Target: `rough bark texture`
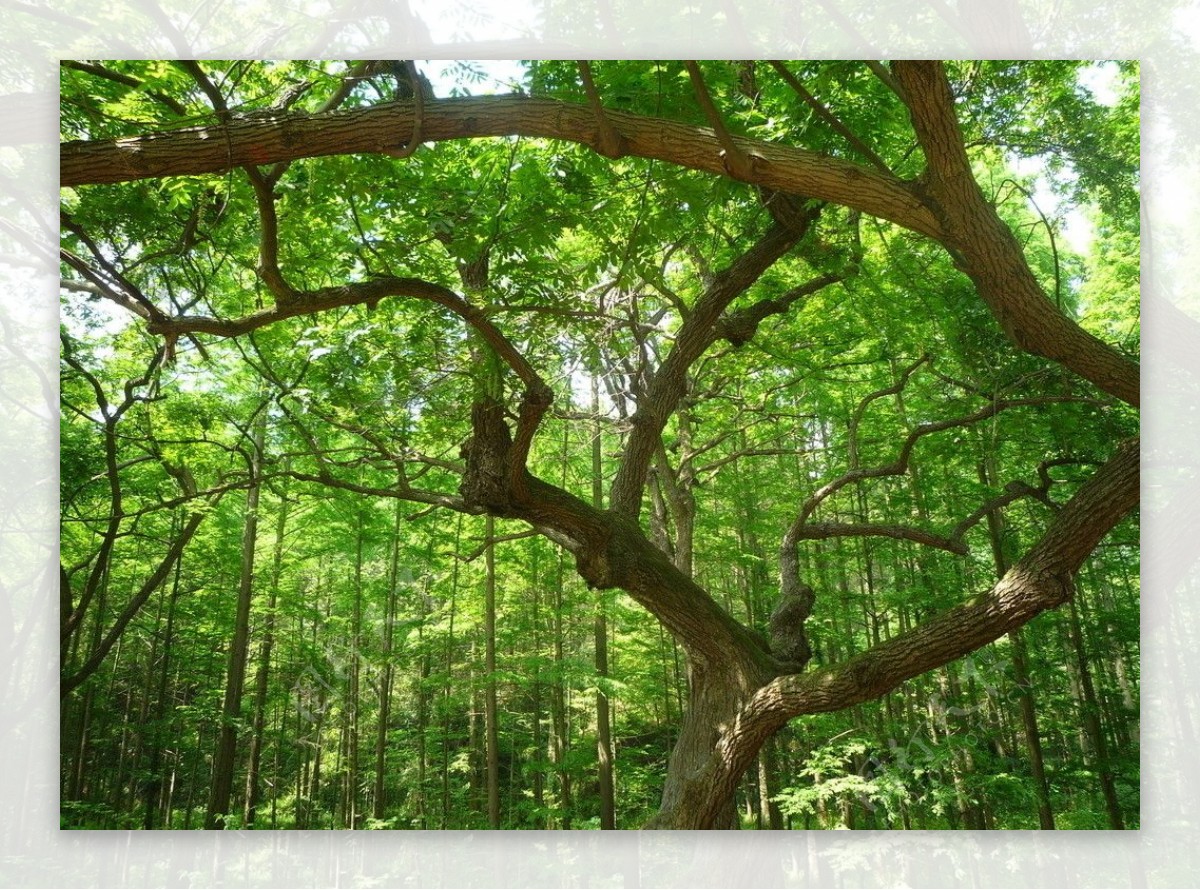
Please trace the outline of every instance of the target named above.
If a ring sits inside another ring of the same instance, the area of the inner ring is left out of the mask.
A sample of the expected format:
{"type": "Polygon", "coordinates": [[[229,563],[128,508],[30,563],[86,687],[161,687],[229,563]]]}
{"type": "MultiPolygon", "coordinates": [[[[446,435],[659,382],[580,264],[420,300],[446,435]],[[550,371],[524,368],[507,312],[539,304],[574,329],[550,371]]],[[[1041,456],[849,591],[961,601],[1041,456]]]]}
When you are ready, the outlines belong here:
{"type": "Polygon", "coordinates": [[[1138,365],[1081,328],[1052,303],[1033,276],[1017,239],[985,197],[973,175],[957,119],[950,85],[940,62],[896,62],[892,69],[901,86],[928,165],[922,188],[924,203],[938,218],[944,244],[973,283],[1006,335],[1020,348],[1058,362],[1121,400],[1136,406],[1140,397],[1138,365]]]}
{"type": "MultiPolygon", "coordinates": [[[[150,331],[172,337],[195,333],[237,336],[284,318],[391,297],[414,297],[450,309],[479,334],[526,387],[513,429],[499,399],[481,399],[472,408],[472,434],[463,447],[461,498],[409,490],[378,490],[322,476],[292,475],[372,495],[389,495],[525,521],[571,550],[580,576],[596,589],[622,588],[656,617],[687,651],[690,677],[689,707],[668,769],[661,810],[652,827],[707,828],[729,826],[734,789],[767,738],[794,716],[842,709],[879,696],[905,681],[985,645],[1071,597],[1073,576],[1100,539],[1138,502],[1138,443],[1126,443],[1056,516],[1044,537],[985,594],[839,664],[800,675],[808,657],[802,626],[812,607],[812,591],[800,582],[795,547],[801,538],[886,531],[808,524],[814,505],[852,481],[904,473],[916,438],[963,421],[922,424],[908,439],[894,465],[853,470],[806,501],[781,550],[781,604],[772,623],[772,647],[736,620],[644,534],[637,521],[648,469],[661,445],[661,432],[686,392],[688,368],[720,338],[743,343],[765,315],[786,310],[803,292],[726,316],[730,303],[800,240],[815,217],[814,210],[777,223],[712,280],[691,309],[640,402],[606,511],[532,475],[525,460],[552,393],[523,356],[479,308],[442,286],[415,279],[387,278],[305,292],[293,289],[273,263],[265,261],[276,305],[240,319],[148,317],[150,331]]],[[[393,153],[410,139],[420,113],[420,142],[517,135],[566,140],[737,178],[776,192],[843,204],[930,237],[948,249],[1016,346],[1060,363],[1131,405],[1138,402],[1138,366],[1078,327],[1049,301],[1029,269],[1021,249],[972,178],[948,82],[940,63],[896,63],[894,80],[908,107],[929,167],[918,182],[906,182],[874,167],[664,120],[540,99],[495,97],[392,103],[351,111],[314,114],[262,112],[218,124],[119,140],[64,144],[60,150],[63,186],[218,172],[338,153],[393,153]]],[[[994,403],[977,416],[993,416],[1002,403],[994,403]]]]}
{"type": "MultiPolygon", "coordinates": [[[[403,144],[413,130],[416,104],[402,101],[360,109],[309,115],[293,112],[255,112],[228,122],[124,139],[65,143],[61,150],[60,183],[65,186],[123,182],[168,176],[219,173],[245,166],[258,166],[310,157],[363,153],[386,154],[403,144]]],[[[931,236],[938,235],[938,224],[904,182],[869,168],[802,149],[733,137],[735,144],[751,159],[755,185],[852,206],[931,236]]],[[[511,96],[442,99],[424,104],[421,139],[425,142],[518,135],[572,141],[600,150],[603,141],[591,109],[554,100],[511,96]]],[[[727,177],[721,142],[712,129],[606,109],[605,115],[622,137],[626,154],[654,159],[727,177]]]]}
{"type": "Polygon", "coordinates": [[[761,686],[722,731],[705,765],[686,778],[675,799],[688,802],[686,806],[668,806],[667,799],[653,828],[710,828],[720,816],[722,808],[765,740],[792,717],[841,709],[876,698],[906,681],[982,647],[1048,609],[1064,604],[1073,593],[1073,577],[1093,548],[1138,502],[1139,452],[1137,439],[1122,444],[1115,455],[1063,508],[1040,541],[987,592],[932,619],[905,634],[878,645],[846,661],[806,674],[782,675],[761,686]]]}

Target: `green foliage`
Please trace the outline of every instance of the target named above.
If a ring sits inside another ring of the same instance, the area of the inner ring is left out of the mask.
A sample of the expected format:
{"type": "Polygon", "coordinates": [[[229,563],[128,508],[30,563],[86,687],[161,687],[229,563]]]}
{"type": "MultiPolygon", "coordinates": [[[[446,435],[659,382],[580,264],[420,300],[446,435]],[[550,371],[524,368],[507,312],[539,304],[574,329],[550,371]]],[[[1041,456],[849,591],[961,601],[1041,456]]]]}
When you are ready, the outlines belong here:
{"type": "MultiPolygon", "coordinates": [[[[141,320],[87,289],[64,289],[61,450],[62,562],[80,622],[64,649],[64,675],[81,669],[194,513],[205,520],[95,673],[63,702],[63,828],[202,827],[240,585],[248,487],[260,483],[248,670],[237,716],[238,767],[228,828],[474,829],[487,827],[484,709],[489,688],[498,696],[501,825],[513,828],[599,828],[597,695],[612,705],[618,828],[637,828],[656,811],[688,696],[686,656],[655,619],[624,592],[590,590],[576,575],[573,556],[516,520],[495,520],[495,671],[485,670],[484,520],[436,506],[458,497],[472,401],[497,399],[514,421],[523,387],[500,358],[450,309],[410,297],[289,318],[237,338],[179,337],[160,361],[141,320]],[[252,826],[244,809],[249,743],[258,737],[260,796],[252,826]],[[596,610],[607,616],[609,672],[596,670],[596,610]],[[267,423],[255,481],[254,422],[267,423]],[[97,396],[126,410],[107,427],[97,396]]],[[[891,639],[994,582],[997,550],[1009,559],[1027,549],[1118,440],[1136,432],[1136,417],[1048,363],[1015,349],[946,251],[884,222],[829,205],[806,237],[734,300],[727,312],[745,311],[826,274],[840,279],[764,319],[744,344],[718,338],[692,366],[650,473],[642,528],[678,562],[735,618],[761,633],[779,595],[779,541],[807,499],[856,470],[883,470],[907,453],[907,473],[868,472],[818,503],[811,522],[914,528],[942,537],[1008,486],[1047,487],[1004,506],[995,541],[983,515],[961,533],[962,554],[892,536],[834,536],[804,540],[798,550],[804,578],[818,593],[808,628],[818,668],[891,639]],[[922,426],[961,418],[1004,400],[1026,401],[981,420],[905,440],[922,426]]],[[[773,225],[766,194],[725,179],[546,139],[444,140],[407,157],[339,155],[290,163],[274,183],[281,271],[296,289],[335,287],[384,275],[422,278],[466,295],[543,376],[556,395],[532,445],[530,472],[591,504],[593,436],[599,435],[601,491],[610,486],[648,386],[711,284],[773,225]]],[[[976,177],[1014,233],[1043,289],[1086,328],[1130,355],[1138,353],[1137,65],[1115,62],[1112,101],[1086,86],[1096,69],[1079,62],[952,64],[976,177]],[[1088,256],[1074,256],[1054,226],[1070,205],[1086,209],[1097,230],[1088,256]],[[1046,218],[1031,203],[1026,158],[1037,158],[1062,204],[1046,218]]],[[[1014,644],[1007,639],[854,709],[800,719],[778,734],[765,790],[793,828],[1036,828],[1039,800],[1023,730],[1014,644]]],[[[260,270],[262,222],[249,176],[239,172],[65,190],[63,248],[93,267],[105,263],[167,314],[241,318],[273,304],[260,270]]],[[[1097,710],[1126,827],[1137,825],[1138,584],[1135,525],[1129,522],[1095,554],[1078,582],[1082,657],[1097,695],[1088,702],[1071,629],[1063,614],[1045,614],[1027,626],[1028,668],[1058,828],[1107,827],[1099,758],[1081,718],[1097,710]]],[[[220,115],[178,62],[121,61],[62,67],[63,139],[104,139],[215,121],[220,115]]],[[[731,132],[863,164],[874,163],[767,63],[701,62],[704,79],[731,132]]],[[[863,63],[786,62],[786,72],[899,177],[915,178],[923,164],[904,105],[863,63]]],[[[202,62],[234,114],[264,112],[281,102],[311,114],[336,93],[351,62],[202,62]]],[[[708,126],[682,62],[603,61],[590,66],[605,108],[708,126]]],[[[535,96],[586,102],[575,62],[529,61],[523,89],[535,96]]],[[[395,78],[372,72],[350,82],[345,108],[392,101],[395,78]]],[[[478,65],[429,72],[439,96],[479,91],[488,77],[478,65]]],[[[744,825],[765,827],[769,804],[752,768],[736,798],[744,825]]],[[[64,280],[88,283],[67,263],[64,280]]]]}

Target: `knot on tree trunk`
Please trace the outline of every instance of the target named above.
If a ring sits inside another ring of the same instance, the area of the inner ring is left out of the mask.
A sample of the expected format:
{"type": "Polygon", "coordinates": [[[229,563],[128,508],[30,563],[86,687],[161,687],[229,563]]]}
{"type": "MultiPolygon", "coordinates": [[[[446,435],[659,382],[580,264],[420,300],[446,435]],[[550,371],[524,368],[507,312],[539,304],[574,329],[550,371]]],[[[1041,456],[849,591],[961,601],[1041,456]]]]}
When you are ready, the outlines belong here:
{"type": "Polygon", "coordinates": [[[797,672],[805,666],[812,656],[804,625],[811,611],[816,596],[811,587],[802,584],[797,587],[783,592],[769,619],[769,636],[771,653],[789,668],[797,672]]]}
{"type": "Polygon", "coordinates": [[[729,315],[719,321],[716,326],[716,332],[719,337],[727,341],[735,348],[739,348],[752,339],[757,331],[759,321],[750,313],[744,310],[729,315]]]}
{"type": "Polygon", "coordinates": [[[472,435],[462,446],[460,453],[467,466],[459,490],[467,506],[480,507],[494,513],[506,513],[511,507],[511,456],[512,439],[505,417],[503,404],[492,399],[476,402],[472,407],[472,435]]]}
{"type": "Polygon", "coordinates": [[[625,517],[607,510],[604,514],[607,520],[604,532],[588,542],[576,553],[576,565],[579,573],[592,589],[609,589],[626,586],[630,581],[631,572],[638,566],[638,560],[631,546],[627,543],[624,531],[629,520],[625,517]]]}

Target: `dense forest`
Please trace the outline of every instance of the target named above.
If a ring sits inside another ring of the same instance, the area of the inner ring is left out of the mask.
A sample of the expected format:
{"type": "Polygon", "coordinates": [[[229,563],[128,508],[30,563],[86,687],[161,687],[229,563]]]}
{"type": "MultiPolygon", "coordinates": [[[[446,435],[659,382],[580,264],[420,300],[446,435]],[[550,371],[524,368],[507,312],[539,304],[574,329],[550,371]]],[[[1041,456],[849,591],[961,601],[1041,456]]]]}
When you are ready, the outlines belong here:
{"type": "Polygon", "coordinates": [[[1138,409],[1139,207],[1138,65],[1126,62],[634,61],[358,62],[63,61],[61,71],[61,823],[64,828],[226,829],[703,828],[798,829],[1118,829],[1139,827],[1138,409]]]}

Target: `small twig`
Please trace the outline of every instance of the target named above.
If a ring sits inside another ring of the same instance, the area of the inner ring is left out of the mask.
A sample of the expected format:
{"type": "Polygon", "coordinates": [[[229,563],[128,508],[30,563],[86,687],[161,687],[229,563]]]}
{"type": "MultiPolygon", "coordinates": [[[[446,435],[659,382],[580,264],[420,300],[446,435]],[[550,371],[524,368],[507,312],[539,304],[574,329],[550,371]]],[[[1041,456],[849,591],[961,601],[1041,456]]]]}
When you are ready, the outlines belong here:
{"type": "Polygon", "coordinates": [[[422,142],[421,136],[423,131],[424,111],[424,91],[413,60],[404,60],[403,62],[411,83],[415,103],[414,110],[413,130],[408,142],[398,149],[390,150],[386,152],[389,156],[401,159],[411,157],[422,142]]]}
{"type": "Polygon", "coordinates": [[[684,64],[691,80],[696,97],[700,106],[723,148],[721,155],[723,164],[727,172],[735,178],[745,181],[752,181],[754,177],[754,159],[741,149],[736,146],[712,100],[696,61],[687,60],[684,64]]]}
{"type": "Polygon", "coordinates": [[[597,151],[604,156],[614,159],[620,158],[626,154],[625,139],[616,129],[605,113],[587,61],[579,60],[577,63],[589,105],[596,119],[597,127],[597,151]]]}
{"type": "Polygon", "coordinates": [[[883,159],[861,140],[838,118],[822,103],[809,93],[797,77],[780,61],[770,61],[771,65],[784,80],[816,114],[841,136],[860,154],[885,174],[892,175],[892,171],[883,159]]]}

